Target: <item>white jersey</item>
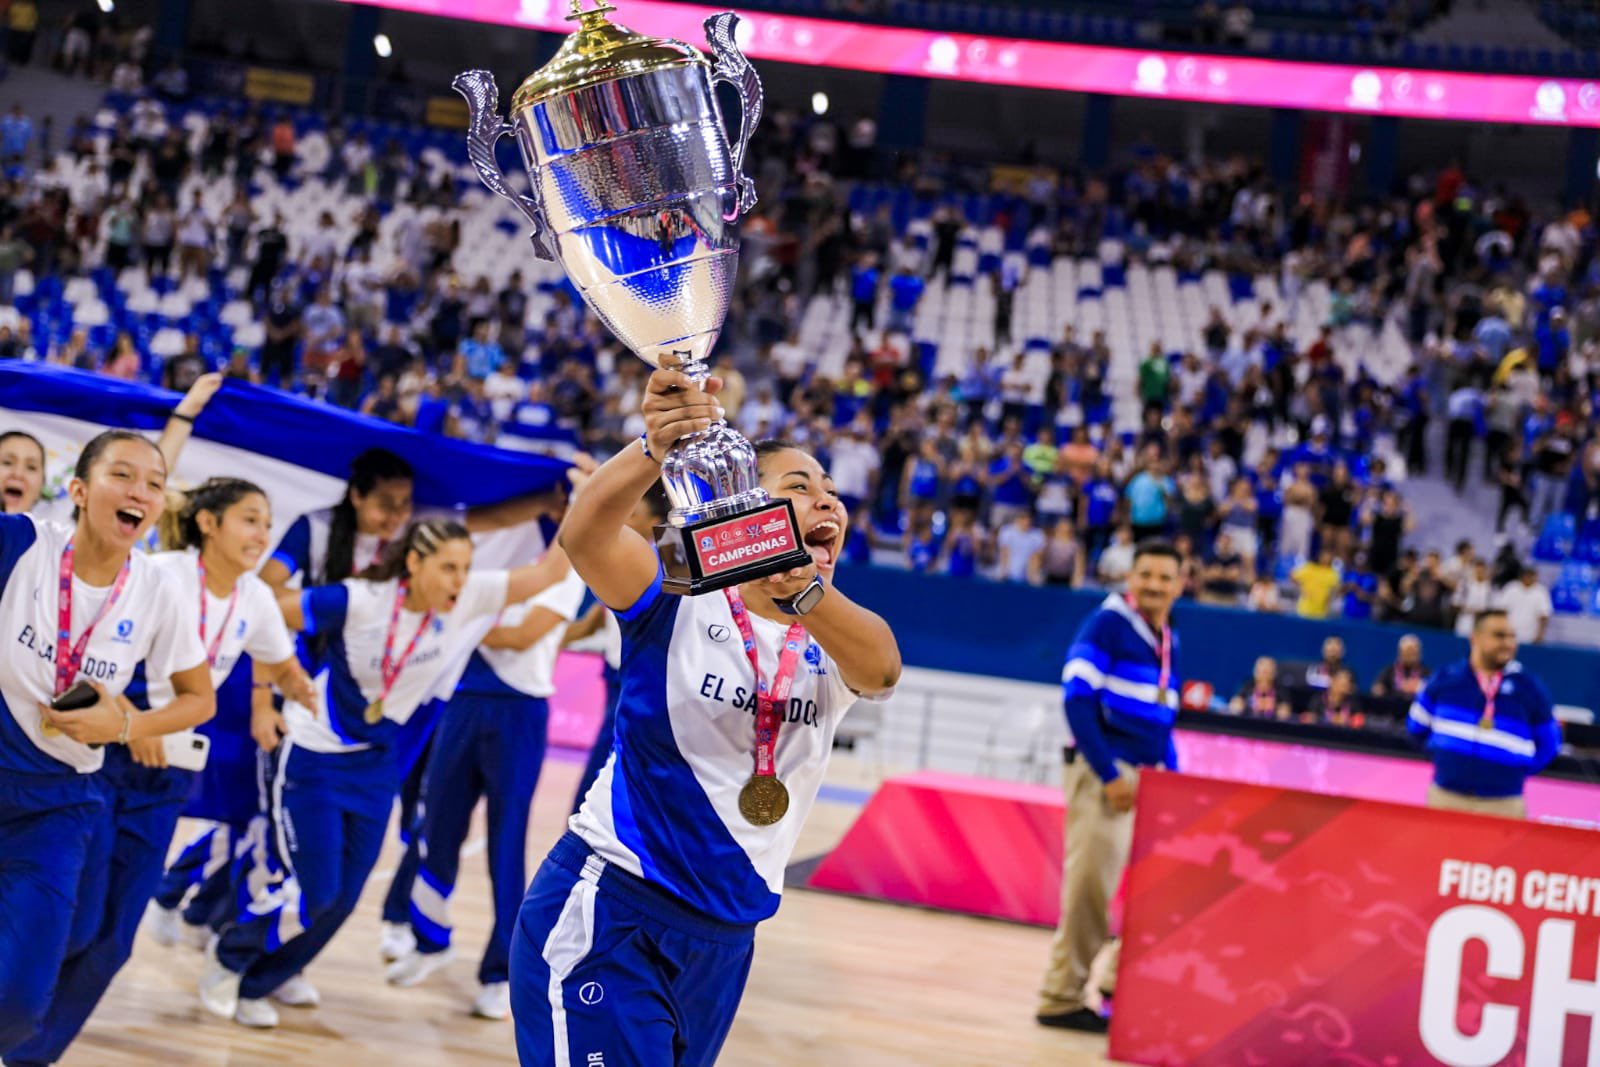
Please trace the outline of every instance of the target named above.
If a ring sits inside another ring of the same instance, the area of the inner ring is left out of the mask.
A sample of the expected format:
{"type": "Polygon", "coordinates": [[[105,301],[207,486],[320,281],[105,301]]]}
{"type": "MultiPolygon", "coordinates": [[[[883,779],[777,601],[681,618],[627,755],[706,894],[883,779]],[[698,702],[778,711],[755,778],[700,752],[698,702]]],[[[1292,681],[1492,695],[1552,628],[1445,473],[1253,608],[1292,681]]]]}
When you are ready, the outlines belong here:
{"type": "MultiPolygon", "coordinates": [[[[0,774],[51,775],[99,770],[103,751],[61,736],[44,737],[38,705],[49,702],[54,694],[61,556],[74,531],[70,526],[38,521],[27,515],[0,516],[0,622],[7,652],[0,660],[0,774]]],[[[195,602],[181,595],[149,558],[134,552],[126,585],[110,611],[94,628],[77,676],[100,684],[113,695],[122,694],[142,661],[151,673],[166,677],[205,663],[198,636],[195,602]]],[[[112,590],[92,587],[73,577],[71,637],[78,640],[112,590]]]]}
{"type": "MultiPolygon", "coordinates": [[[[333,509],[329,508],[304,514],[289,526],[270,558],[279,562],[290,572],[290,589],[324,582],[333,509]]],[[[357,575],[376,562],[387,543],[372,535],[358,533],[354,536],[352,574],[357,575]]]]}
{"type": "Polygon", "coordinates": [[[383,694],[382,661],[399,581],[372,582],[360,579],[304,590],[302,600],[306,636],[325,635],[329,645],[315,681],[323,709],[319,715],[291,700],[285,700],[284,715],[292,742],[309,750],[324,753],[350,752],[393,743],[396,731],[432,693],[442,672],[449,670],[459,652],[479,640],[481,628],[472,624],[500,611],[505,606],[509,579],[506,571],[476,571],[470,574],[452,611],[434,616],[423,631],[424,614],[401,610],[390,654],[397,663],[415,635],[417,639],[382,707],[383,717],[376,725],[365,721],[365,709],[383,694]]]}
{"type": "Polygon", "coordinates": [[[507,686],[529,696],[548,698],[555,692],[554,673],[565,630],[576,616],[586,591],[582,578],[571,569],[565,578],[526,602],[506,606],[495,623],[496,627],[512,627],[520,624],[534,608],[546,608],[566,621],[557,625],[526,650],[478,648],[478,653],[497,678],[507,686]]]}
{"type": "MultiPolygon", "coordinates": [[[[687,598],[662,593],[658,578],[636,605],[617,614],[624,637],[614,751],[569,826],[602,858],[669,891],[699,910],[728,923],[753,923],[771,916],[778,907],[786,867],[823,778],[838,721],[857,698],[841,680],[836,664],[809,638],[798,664],[787,709],[782,709],[775,768],[791,799],[787,814],[773,827],[750,825],[739,812],[738,796],[754,769],[756,702],[751,666],[727,601],[720,593],[687,598]]],[[[751,614],[762,676],[771,684],[788,628],[751,614]]]]}
{"type": "MultiPolygon", "coordinates": [[[[219,598],[207,590],[203,648],[208,650],[217,641],[216,656],[209,669],[214,688],[222,686],[244,653],[264,664],[279,664],[294,656],[294,644],[271,589],[255,574],[245,573],[236,582],[236,598],[219,598]]],[[[166,552],[150,557],[150,563],[159,570],[164,581],[190,602],[199,627],[200,579],[197,550],[190,550],[166,552]]],[[[174,699],[170,677],[146,671],[148,707],[160,707],[174,699]]]]}

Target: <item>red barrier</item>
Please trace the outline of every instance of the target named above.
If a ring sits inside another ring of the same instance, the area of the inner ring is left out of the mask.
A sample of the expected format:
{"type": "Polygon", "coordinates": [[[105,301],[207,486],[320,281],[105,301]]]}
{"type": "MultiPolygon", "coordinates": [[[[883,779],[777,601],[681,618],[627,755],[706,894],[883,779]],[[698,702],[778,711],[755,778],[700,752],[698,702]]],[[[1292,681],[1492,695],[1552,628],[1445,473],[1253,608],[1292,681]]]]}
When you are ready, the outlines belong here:
{"type": "Polygon", "coordinates": [[[1048,926],[1056,924],[1063,854],[1064,797],[1060,787],[1001,782],[936,772],[921,772],[884,781],[840,844],[824,859],[807,883],[808,887],[1048,926]]]}
{"type": "Polygon", "coordinates": [[[1155,1065],[1383,1065],[1600,1064],[1600,835],[1589,831],[1151,772],[1142,777],[1110,1052],[1113,1059],[1155,1065]]]}

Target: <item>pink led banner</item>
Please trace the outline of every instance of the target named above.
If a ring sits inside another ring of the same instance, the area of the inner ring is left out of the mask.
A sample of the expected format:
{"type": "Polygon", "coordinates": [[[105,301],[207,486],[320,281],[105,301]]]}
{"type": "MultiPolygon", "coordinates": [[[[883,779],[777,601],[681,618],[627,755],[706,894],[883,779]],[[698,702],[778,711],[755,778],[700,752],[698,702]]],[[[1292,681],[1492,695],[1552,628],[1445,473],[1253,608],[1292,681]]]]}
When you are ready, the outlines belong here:
{"type": "MultiPolygon", "coordinates": [[[[746,14],[739,40],[751,57],[764,60],[1003,85],[1217,103],[1484,122],[1600,127],[1600,81],[1460,73],[1236,58],[929,32],[756,12],[746,14]]],[[[566,0],[379,0],[375,6],[452,18],[568,33],[566,0]]],[[[615,19],[636,31],[700,42],[699,23],[718,8],[650,0],[620,0],[615,19]]]]}

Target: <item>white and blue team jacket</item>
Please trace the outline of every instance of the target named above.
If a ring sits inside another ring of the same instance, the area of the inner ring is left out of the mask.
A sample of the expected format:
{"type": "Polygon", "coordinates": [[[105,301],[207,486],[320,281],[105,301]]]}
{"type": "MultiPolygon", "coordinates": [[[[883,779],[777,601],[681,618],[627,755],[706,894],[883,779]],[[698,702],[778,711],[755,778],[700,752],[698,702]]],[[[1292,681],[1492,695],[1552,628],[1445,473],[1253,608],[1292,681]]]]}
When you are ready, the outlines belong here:
{"type": "MultiPolygon", "coordinates": [[[[770,917],[778,909],[785,868],[822,782],[838,721],[856,699],[827,654],[812,639],[800,660],[777,740],[776,769],[790,796],[789,812],[775,826],[759,827],[746,822],[739,812],[738,795],[754,768],[756,703],[752,669],[726,599],[720,594],[686,598],[662,593],[660,575],[633,607],[616,613],[622,630],[621,680],[613,752],[569,826],[603,859],[670,892],[698,910],[727,923],[750,924],[770,917]]],[[[787,626],[750,614],[763,678],[773,679],[787,626]]]]}
{"type": "MultiPolygon", "coordinates": [[[[5,643],[0,665],[0,774],[58,775],[95,772],[103,763],[102,751],[62,736],[44,737],[38,704],[50,702],[54,693],[61,555],[75,530],[70,526],[36,520],[26,515],[0,516],[0,629],[5,643]]],[[[85,652],[78,677],[97,682],[113,695],[122,694],[142,661],[153,675],[164,677],[204,664],[206,656],[198,638],[197,604],[181,594],[143,554],[133,553],[128,582],[109,614],[98,623],[85,652]]],[[[72,636],[75,641],[97,613],[111,589],[90,586],[73,577],[72,636]]]]}
{"type": "MultiPolygon", "coordinates": [[[[482,633],[481,620],[499,613],[506,604],[509,577],[506,571],[475,571],[470,574],[452,611],[434,616],[418,640],[383,705],[383,719],[375,725],[365,722],[365,708],[383,692],[381,663],[399,581],[372,582],[360,579],[308,589],[301,594],[306,636],[326,635],[328,647],[315,680],[324,707],[319,714],[287,699],[283,711],[292,743],[317,753],[342,753],[393,744],[398,730],[432,694],[442,673],[454,667],[463,648],[474,645],[482,633]]],[[[398,660],[424,621],[424,614],[401,610],[391,653],[398,660]]]]}

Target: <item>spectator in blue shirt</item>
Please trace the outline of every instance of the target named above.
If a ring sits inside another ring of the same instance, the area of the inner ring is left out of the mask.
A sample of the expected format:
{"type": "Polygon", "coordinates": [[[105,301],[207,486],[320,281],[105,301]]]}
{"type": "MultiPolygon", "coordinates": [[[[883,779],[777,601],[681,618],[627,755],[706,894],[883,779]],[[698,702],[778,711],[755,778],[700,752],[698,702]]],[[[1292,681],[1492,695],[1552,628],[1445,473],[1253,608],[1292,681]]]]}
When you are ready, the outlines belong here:
{"type": "Polygon", "coordinates": [[[478,324],[470,337],[461,342],[458,351],[457,371],[469,378],[481,382],[503,365],[506,356],[498,342],[493,339],[490,322],[486,320],[478,324]]]}
{"type": "Polygon", "coordinates": [[[1165,461],[1158,459],[1135,474],[1126,487],[1125,494],[1129,503],[1129,518],[1133,526],[1136,540],[1141,541],[1164,534],[1169,523],[1172,503],[1176,495],[1176,485],[1167,473],[1165,461]]]}
{"type": "MultiPolygon", "coordinates": [[[[1121,880],[1131,845],[1139,770],[1148,767],[1177,768],[1177,758],[1171,735],[1179,702],[1178,642],[1170,623],[1171,606],[1181,590],[1179,553],[1166,541],[1146,541],[1136,549],[1126,595],[1112,593],[1080,629],[1068,653],[1063,673],[1064,708],[1076,749],[1065,778],[1069,814],[1060,916],[1036,1017],[1040,1025],[1102,1034],[1109,1027],[1106,1018],[1089,1006],[1086,996],[1091,964],[1109,941],[1108,906],[1121,880]]],[[[1117,953],[1113,942],[1102,991],[1114,984],[1117,953]]]]}
{"type": "Polygon", "coordinates": [[[1538,351],[1538,366],[1541,376],[1552,375],[1566,360],[1570,349],[1571,341],[1565,310],[1559,306],[1552,310],[1547,318],[1541,320],[1534,330],[1538,351]]]}
{"type": "Polygon", "coordinates": [[[869,254],[863,256],[852,274],[851,290],[852,296],[852,314],[849,327],[852,334],[857,334],[862,324],[868,332],[875,329],[877,293],[880,279],[876,256],[869,254]]]}
{"type": "Polygon", "coordinates": [[[987,480],[991,494],[991,520],[996,528],[1003,527],[1019,514],[1031,511],[1032,495],[1028,471],[1022,459],[1023,447],[1020,442],[1012,442],[990,464],[987,474],[987,480]]]}
{"type": "Polygon", "coordinates": [[[9,174],[15,175],[21,171],[28,148],[33,136],[33,123],[23,112],[20,104],[14,104],[8,114],[0,120],[0,162],[9,174]]]}
{"type": "Polygon", "coordinates": [[[1407,730],[1424,745],[1435,765],[1434,779],[1428,794],[1428,806],[1526,819],[1525,779],[1543,770],[1558,753],[1561,738],[1550,695],[1543,684],[1522,669],[1515,659],[1519,640],[1505,611],[1493,609],[1480,612],[1474,620],[1468,659],[1443,669],[1426,687],[1409,710],[1407,730]]]}
{"type": "Polygon", "coordinates": [[[890,309],[889,332],[911,335],[916,309],[926,287],[925,281],[907,266],[902,266],[890,280],[890,309]]]}

